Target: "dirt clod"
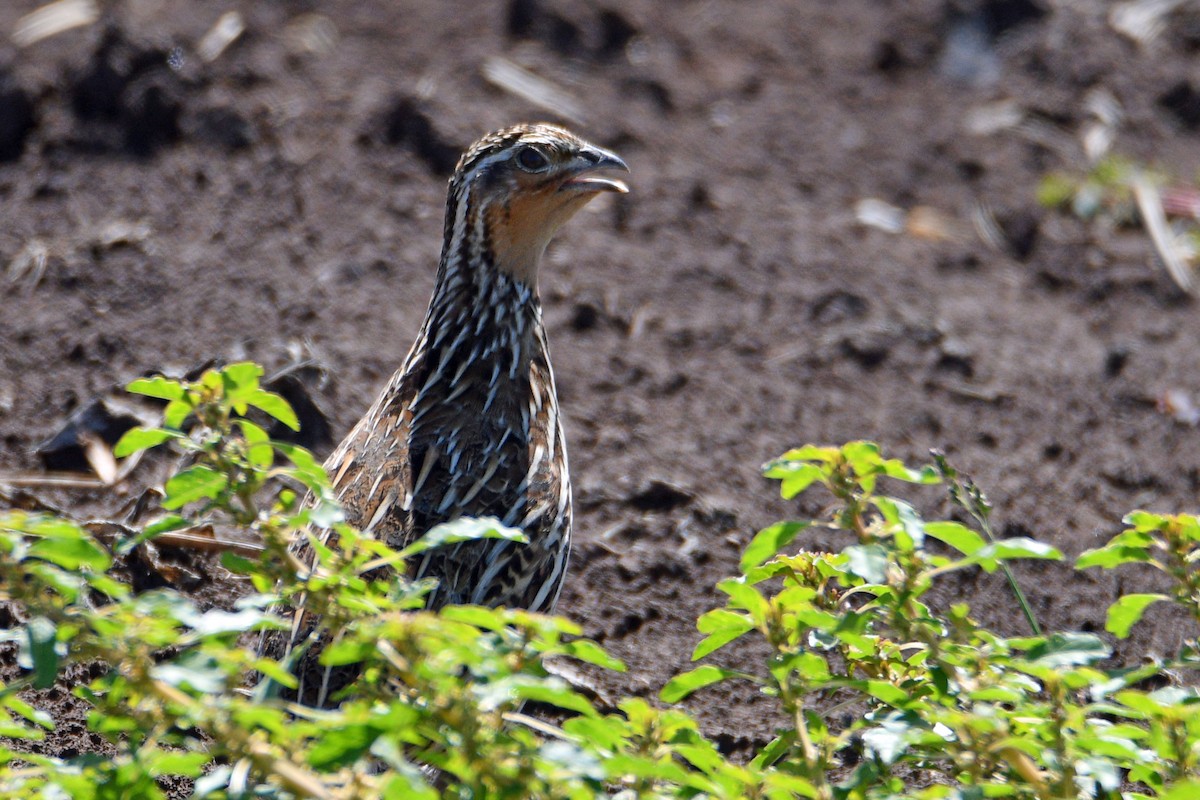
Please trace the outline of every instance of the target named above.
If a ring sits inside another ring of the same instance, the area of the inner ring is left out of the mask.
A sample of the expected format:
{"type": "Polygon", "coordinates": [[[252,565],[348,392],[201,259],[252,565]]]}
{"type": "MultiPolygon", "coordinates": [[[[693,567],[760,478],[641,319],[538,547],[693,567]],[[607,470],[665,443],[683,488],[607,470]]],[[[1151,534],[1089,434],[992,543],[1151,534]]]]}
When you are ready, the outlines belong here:
{"type": "Polygon", "coordinates": [[[179,79],[170,66],[170,52],[163,49],[140,45],[127,38],[123,29],[110,26],[86,65],[69,76],[71,107],[80,122],[81,143],[87,147],[111,151],[122,151],[137,156],[148,156],[160,148],[174,144],[180,137],[180,119],[184,91],[179,79]]]}
{"type": "Polygon", "coordinates": [[[1200,92],[1188,81],[1180,81],[1159,96],[1158,105],[1171,114],[1174,119],[1186,129],[1194,131],[1200,128],[1200,92]]]}
{"type": "Polygon", "coordinates": [[[454,169],[460,153],[461,147],[447,140],[437,129],[432,115],[421,102],[410,97],[398,96],[391,101],[382,116],[383,137],[388,144],[401,146],[409,149],[426,164],[435,175],[449,175],[454,169]]]}
{"type": "Polygon", "coordinates": [[[689,503],[695,498],[689,491],[660,480],[651,480],[648,484],[627,498],[627,503],[632,507],[641,511],[671,511],[689,503]]]}
{"type": "Polygon", "coordinates": [[[25,143],[35,124],[33,101],[27,92],[21,88],[12,84],[4,75],[0,74],[0,162],[17,160],[25,148],[25,143]]]}
{"type": "Polygon", "coordinates": [[[110,446],[116,443],[124,433],[137,425],[140,421],[131,415],[112,411],[104,400],[97,398],[88,403],[70,416],[62,427],[55,435],[38,446],[36,451],[46,469],[67,471],[86,472],[91,470],[85,449],[86,438],[93,435],[110,446]]]}

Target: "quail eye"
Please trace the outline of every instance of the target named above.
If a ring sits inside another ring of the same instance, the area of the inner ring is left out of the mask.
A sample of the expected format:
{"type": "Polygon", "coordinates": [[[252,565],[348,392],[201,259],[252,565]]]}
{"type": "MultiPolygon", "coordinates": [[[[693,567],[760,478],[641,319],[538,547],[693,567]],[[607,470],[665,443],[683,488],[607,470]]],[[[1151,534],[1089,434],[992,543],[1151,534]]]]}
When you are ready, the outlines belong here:
{"type": "Polygon", "coordinates": [[[523,169],[530,172],[535,172],[543,170],[549,166],[549,161],[547,157],[543,152],[536,148],[531,146],[525,146],[517,153],[516,158],[517,164],[523,169]]]}

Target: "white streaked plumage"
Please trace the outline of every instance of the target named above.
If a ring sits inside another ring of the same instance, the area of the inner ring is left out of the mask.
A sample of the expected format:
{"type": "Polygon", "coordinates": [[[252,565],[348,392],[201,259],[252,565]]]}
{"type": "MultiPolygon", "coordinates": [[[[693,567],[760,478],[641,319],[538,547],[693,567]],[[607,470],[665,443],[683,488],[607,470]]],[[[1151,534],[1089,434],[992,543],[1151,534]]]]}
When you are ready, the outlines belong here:
{"type": "MultiPolygon", "coordinates": [[[[505,129],[483,138],[464,153],[449,186],[443,247],[434,294],[416,340],[401,367],[360,422],[325,463],[350,523],[399,550],[436,524],[463,516],[493,516],[524,529],[528,544],[490,540],[470,541],[428,551],[408,566],[411,578],[436,578],[438,584],[427,597],[428,607],[467,602],[551,612],[561,590],[570,548],[571,492],[556,393],[536,285],[538,261],[553,233],[598,192],[625,191],[624,185],[600,174],[603,170],[626,168],[619,158],[553,125],[534,125],[505,129]]],[[[326,642],[300,600],[289,634],[266,635],[263,650],[283,658],[312,636],[319,636],[293,667],[301,679],[300,701],[325,706],[356,674],[353,667],[326,668],[316,662],[326,642]]],[[[304,537],[293,548],[301,560],[315,557],[304,537]]]]}

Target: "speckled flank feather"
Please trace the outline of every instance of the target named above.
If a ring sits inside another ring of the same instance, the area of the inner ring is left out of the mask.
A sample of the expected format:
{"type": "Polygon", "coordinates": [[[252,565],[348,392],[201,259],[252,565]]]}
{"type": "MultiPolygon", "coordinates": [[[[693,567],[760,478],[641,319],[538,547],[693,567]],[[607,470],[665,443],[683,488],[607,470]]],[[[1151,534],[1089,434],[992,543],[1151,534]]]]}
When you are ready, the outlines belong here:
{"type": "Polygon", "coordinates": [[[437,576],[441,583],[429,598],[432,608],[452,602],[518,606],[541,611],[551,608],[559,590],[541,591],[540,584],[553,575],[560,584],[563,570],[552,562],[565,558],[570,526],[570,490],[556,397],[539,304],[528,288],[500,274],[484,272],[485,281],[453,280],[444,283],[408,362],[358,426],[327,462],[336,490],[350,517],[349,522],[398,550],[439,522],[461,516],[496,516],[508,525],[523,528],[537,547],[491,541],[469,542],[429,552],[414,565],[413,577],[437,576]],[[472,313],[481,294],[489,313],[472,313]]]}
{"type": "MultiPolygon", "coordinates": [[[[496,540],[472,541],[430,551],[409,565],[410,577],[439,580],[427,601],[430,609],[457,602],[516,607],[548,613],[555,607],[565,575],[571,536],[571,491],[555,386],[535,283],[499,266],[487,209],[503,208],[524,186],[500,184],[499,170],[516,148],[535,141],[541,147],[558,149],[564,159],[583,148],[604,153],[553,126],[523,126],[486,136],[463,155],[450,186],[443,251],[434,294],[419,335],[404,363],[369,410],[325,463],[350,524],[399,550],[434,525],[463,516],[493,516],[527,533],[528,545],[496,540]]],[[[302,684],[296,696],[304,703],[324,706],[354,675],[353,670],[324,668],[315,662],[324,642],[316,642],[294,667],[302,684]]],[[[314,625],[302,606],[293,611],[291,633],[265,636],[263,651],[283,658],[309,637],[314,625]]],[[[294,549],[302,560],[311,564],[312,552],[303,538],[294,549]]]]}

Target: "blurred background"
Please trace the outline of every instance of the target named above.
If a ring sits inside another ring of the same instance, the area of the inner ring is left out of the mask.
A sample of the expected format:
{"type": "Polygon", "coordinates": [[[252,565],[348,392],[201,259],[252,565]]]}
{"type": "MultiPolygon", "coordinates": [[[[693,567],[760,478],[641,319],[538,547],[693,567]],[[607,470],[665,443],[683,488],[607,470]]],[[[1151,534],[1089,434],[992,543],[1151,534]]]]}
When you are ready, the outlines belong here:
{"type": "MultiPolygon", "coordinates": [[[[150,370],[179,375],[214,360],[253,359],[288,377],[289,400],[304,404],[306,443],[322,456],[348,431],[407,352],[425,310],[440,247],[445,183],[461,149],[487,130],[526,120],[553,119],[620,153],[632,167],[630,196],[593,203],[553,244],[540,281],[576,484],[577,547],[560,609],[631,666],[629,673],[595,678],[599,693],[652,695],[689,661],[696,617],[717,602],[713,583],[732,572],[754,530],[788,515],[820,515],[824,497],[782,503],[758,467],[792,445],[871,439],[914,463],[939,446],[992,497],[998,532],[1048,540],[1071,556],[1109,539],[1128,510],[1193,511],[1197,493],[1197,309],[1191,293],[1200,160],[1200,3],[1165,0],[845,0],[835,3],[788,0],[405,2],[266,0],[5,0],[0,9],[0,476],[79,515],[114,515],[140,477],[114,473],[96,446],[138,421],[119,387],[150,370]],[[75,481],[51,488],[47,474],[75,481]]],[[[1099,631],[1122,574],[1098,576],[1035,562],[1017,570],[1044,627],[1099,631]]],[[[760,748],[770,736],[753,692],[728,687],[690,702],[728,752],[760,748]]],[[[1002,577],[960,574],[944,590],[1008,634],[1023,625],[1002,577]]],[[[210,560],[160,578],[225,604],[243,589],[210,560]]],[[[1178,646],[1175,619],[1152,615],[1118,651],[1129,660],[1178,646]]],[[[813,533],[804,547],[842,546],[813,533]]],[[[926,502],[949,514],[938,490],[926,502]]]]}

